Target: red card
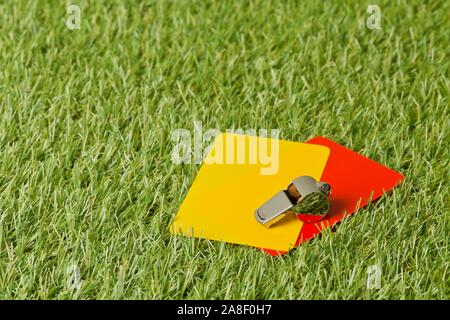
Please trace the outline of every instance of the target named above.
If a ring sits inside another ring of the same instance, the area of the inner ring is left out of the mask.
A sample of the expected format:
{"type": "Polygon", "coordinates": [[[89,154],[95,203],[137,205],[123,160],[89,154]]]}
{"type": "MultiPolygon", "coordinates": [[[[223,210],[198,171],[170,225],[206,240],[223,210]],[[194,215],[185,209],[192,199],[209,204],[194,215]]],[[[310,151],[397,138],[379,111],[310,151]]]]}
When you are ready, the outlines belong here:
{"type": "MultiPolygon", "coordinates": [[[[308,143],[326,146],[330,148],[330,155],[326,166],[321,178],[321,181],[329,182],[332,187],[332,195],[333,203],[326,217],[319,222],[315,222],[319,218],[309,215],[298,215],[298,219],[309,222],[304,223],[297,241],[296,246],[312,238],[321,232],[325,228],[329,227],[341,221],[345,215],[350,215],[360,208],[366,206],[369,202],[377,199],[400,183],[404,178],[404,176],[380,164],[323,137],[317,137],[308,141],[308,143]]],[[[264,249],[262,250],[271,255],[277,255],[287,253],[264,249]]]]}

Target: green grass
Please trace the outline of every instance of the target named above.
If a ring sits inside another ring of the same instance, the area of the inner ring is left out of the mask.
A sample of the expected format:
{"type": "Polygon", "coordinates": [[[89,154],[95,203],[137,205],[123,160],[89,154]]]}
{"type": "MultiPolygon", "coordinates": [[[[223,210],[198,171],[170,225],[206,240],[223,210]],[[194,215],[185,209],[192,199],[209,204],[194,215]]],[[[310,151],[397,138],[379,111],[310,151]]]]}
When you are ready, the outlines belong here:
{"type": "Polygon", "coordinates": [[[323,299],[449,299],[449,157],[449,57],[450,1],[371,1],[382,10],[382,30],[370,30],[365,27],[367,1],[72,1],[81,6],[81,30],[69,30],[66,25],[66,3],[58,1],[6,1],[0,2],[0,298],[79,299],[95,298],[110,299],[226,298],[323,299]],[[194,120],[202,121],[204,128],[281,128],[281,139],[303,141],[321,134],[406,175],[405,183],[339,226],[281,258],[270,257],[248,247],[173,236],[167,231],[200,165],[174,165],[170,158],[173,145],[169,134],[178,127],[192,130],[194,120]],[[369,291],[366,286],[368,265],[382,266],[382,288],[369,291]],[[79,291],[67,288],[68,269],[73,263],[79,266],[83,282],[79,291]]]}

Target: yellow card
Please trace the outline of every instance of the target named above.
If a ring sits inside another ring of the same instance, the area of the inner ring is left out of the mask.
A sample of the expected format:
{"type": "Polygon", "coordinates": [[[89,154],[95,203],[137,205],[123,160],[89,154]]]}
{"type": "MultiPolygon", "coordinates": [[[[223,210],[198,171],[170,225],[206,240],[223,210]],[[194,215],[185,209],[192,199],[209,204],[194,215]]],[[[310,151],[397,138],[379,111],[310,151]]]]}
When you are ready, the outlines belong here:
{"type": "Polygon", "coordinates": [[[217,136],[196,177],[170,228],[172,233],[257,247],[281,251],[287,251],[294,246],[303,223],[294,217],[286,217],[268,229],[256,221],[254,217],[254,211],[277,192],[285,189],[294,178],[304,175],[310,175],[319,181],[329,155],[329,148],[322,146],[253,136],[225,133],[217,136]]]}

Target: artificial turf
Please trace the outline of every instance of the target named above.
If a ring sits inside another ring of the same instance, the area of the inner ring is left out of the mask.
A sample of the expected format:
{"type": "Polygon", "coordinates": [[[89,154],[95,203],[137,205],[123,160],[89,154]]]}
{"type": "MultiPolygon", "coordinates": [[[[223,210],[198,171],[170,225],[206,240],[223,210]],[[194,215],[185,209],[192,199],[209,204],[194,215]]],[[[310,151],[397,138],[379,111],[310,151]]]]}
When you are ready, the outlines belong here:
{"type": "Polygon", "coordinates": [[[0,298],[83,299],[271,298],[276,299],[449,299],[449,146],[449,59],[450,1],[372,1],[381,8],[381,30],[367,29],[367,1],[73,1],[81,7],[81,29],[69,30],[66,24],[68,3],[61,1],[8,1],[0,3],[0,298]],[[281,139],[303,141],[320,134],[406,175],[405,183],[334,228],[282,257],[270,257],[253,248],[170,235],[168,228],[199,168],[198,164],[174,164],[171,159],[173,129],[193,129],[194,121],[201,121],[204,128],[281,129],[281,139]],[[382,269],[380,289],[367,288],[367,269],[374,264],[382,269]],[[81,280],[77,289],[69,285],[73,264],[79,267],[81,280]]]}

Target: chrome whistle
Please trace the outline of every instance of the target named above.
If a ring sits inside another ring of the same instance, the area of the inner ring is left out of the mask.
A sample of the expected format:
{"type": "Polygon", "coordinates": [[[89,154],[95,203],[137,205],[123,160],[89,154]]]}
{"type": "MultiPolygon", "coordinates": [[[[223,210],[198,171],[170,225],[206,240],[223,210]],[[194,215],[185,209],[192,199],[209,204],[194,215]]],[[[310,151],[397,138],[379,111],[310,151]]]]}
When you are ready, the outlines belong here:
{"type": "Polygon", "coordinates": [[[267,201],[263,205],[256,209],[254,214],[257,221],[266,227],[270,227],[290,213],[297,214],[310,214],[324,216],[327,212],[331,205],[331,185],[325,182],[316,181],[313,177],[307,176],[301,176],[294,179],[285,190],[280,191],[267,201]]]}

